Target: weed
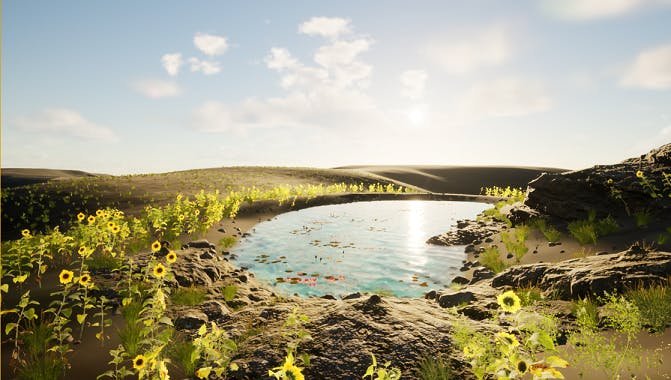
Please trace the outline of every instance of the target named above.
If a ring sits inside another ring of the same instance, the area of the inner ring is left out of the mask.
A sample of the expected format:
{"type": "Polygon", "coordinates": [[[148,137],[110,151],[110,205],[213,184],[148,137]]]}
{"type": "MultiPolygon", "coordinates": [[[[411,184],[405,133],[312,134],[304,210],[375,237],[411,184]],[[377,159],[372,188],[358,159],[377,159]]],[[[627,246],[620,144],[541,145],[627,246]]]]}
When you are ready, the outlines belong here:
{"type": "Polygon", "coordinates": [[[181,287],[176,290],[172,293],[170,297],[173,304],[178,305],[194,306],[202,303],[207,298],[206,293],[203,289],[199,288],[191,287],[187,288],[181,287]]]}
{"type": "Polygon", "coordinates": [[[527,287],[516,289],[516,294],[520,297],[522,307],[526,307],[534,304],[543,300],[542,292],[538,287],[527,287]]]}
{"type": "Polygon", "coordinates": [[[652,333],[660,333],[664,331],[667,325],[671,324],[671,290],[667,285],[657,284],[646,288],[641,285],[628,291],[624,296],[629,300],[637,307],[640,312],[643,324],[647,326],[652,333]]]}
{"type": "Polygon", "coordinates": [[[571,235],[578,240],[580,244],[596,244],[597,240],[597,233],[594,224],[588,221],[579,220],[581,221],[575,221],[568,224],[567,228],[571,235]]]}
{"type": "Polygon", "coordinates": [[[234,300],[236,296],[237,291],[237,287],[234,285],[228,285],[222,289],[222,293],[225,301],[230,302],[234,300]]]}
{"type": "Polygon", "coordinates": [[[650,211],[648,210],[642,210],[634,213],[634,217],[636,225],[639,228],[643,228],[647,227],[650,223],[654,221],[654,219],[650,211]]]}
{"type": "Polygon", "coordinates": [[[507,264],[501,259],[499,250],[497,246],[491,246],[486,248],[484,252],[481,254],[479,259],[482,265],[493,271],[495,273],[499,273],[507,268],[507,264]]]}
{"type": "Polygon", "coordinates": [[[371,354],[372,364],[368,367],[366,373],[362,376],[363,380],[370,376],[370,380],[397,380],[401,378],[401,370],[395,367],[389,368],[392,362],[387,362],[382,366],[378,366],[376,358],[373,353],[371,354]]]}
{"type": "Polygon", "coordinates": [[[234,246],[236,242],[236,238],[232,236],[226,236],[219,241],[219,245],[224,248],[226,249],[230,248],[234,246]]]}
{"type": "Polygon", "coordinates": [[[419,364],[420,380],[449,380],[454,378],[451,373],[451,369],[448,364],[443,358],[439,357],[424,357],[419,364]]]}

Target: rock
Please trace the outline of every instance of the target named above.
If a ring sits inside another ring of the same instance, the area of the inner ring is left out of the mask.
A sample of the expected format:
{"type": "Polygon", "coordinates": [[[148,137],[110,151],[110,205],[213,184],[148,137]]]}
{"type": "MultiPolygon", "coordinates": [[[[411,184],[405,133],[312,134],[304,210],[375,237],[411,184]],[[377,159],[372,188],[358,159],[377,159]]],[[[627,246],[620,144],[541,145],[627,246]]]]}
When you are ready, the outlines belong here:
{"type": "Polygon", "coordinates": [[[256,302],[262,301],[262,298],[254,294],[249,293],[247,297],[251,300],[251,301],[256,302]]]}
{"type": "Polygon", "coordinates": [[[212,255],[211,251],[206,251],[202,253],[201,253],[199,257],[202,259],[209,260],[214,258],[213,253],[212,255]]]}
{"type": "Polygon", "coordinates": [[[480,281],[487,279],[493,278],[495,274],[494,273],[494,272],[489,269],[485,267],[478,267],[473,271],[472,278],[470,282],[470,284],[474,284],[480,281]]]}
{"type": "Polygon", "coordinates": [[[550,247],[558,246],[562,244],[561,242],[549,242],[548,245],[550,247]]]}
{"type": "Polygon", "coordinates": [[[219,301],[215,300],[209,300],[200,305],[201,310],[208,318],[208,320],[217,320],[221,318],[229,315],[229,311],[225,304],[219,301]]]}
{"type": "Polygon", "coordinates": [[[445,308],[457,306],[464,303],[469,303],[475,300],[475,297],[472,291],[460,291],[460,292],[449,294],[444,294],[439,297],[438,302],[441,307],[445,308]]]}
{"type": "Polygon", "coordinates": [[[190,242],[189,242],[185,245],[190,248],[209,248],[216,249],[216,246],[208,241],[204,239],[200,240],[198,240],[190,242]]]}
{"type": "Polygon", "coordinates": [[[452,283],[462,285],[468,284],[470,281],[470,280],[462,276],[456,276],[456,277],[452,279],[452,283]]]}
{"type": "Polygon", "coordinates": [[[338,299],[334,296],[330,294],[326,294],[320,297],[320,298],[328,300],[336,300],[338,299]]]}
{"type": "Polygon", "coordinates": [[[512,253],[508,253],[506,256],[507,259],[512,259],[514,257],[512,253]]]}
{"type": "Polygon", "coordinates": [[[194,330],[199,328],[203,324],[208,322],[208,316],[204,313],[200,311],[196,310],[188,310],[183,312],[175,318],[174,323],[174,327],[178,330],[194,330]]]}
{"type": "Polygon", "coordinates": [[[464,252],[467,253],[471,253],[475,252],[475,246],[472,244],[470,244],[466,246],[464,252]]]}
{"type": "Polygon", "coordinates": [[[357,299],[361,297],[361,293],[357,292],[346,295],[347,296],[342,297],[342,300],[346,300],[357,299]]]}
{"type": "Polygon", "coordinates": [[[485,320],[489,319],[493,317],[493,315],[491,311],[481,306],[477,305],[466,305],[458,310],[458,314],[459,313],[471,319],[479,321],[485,320]]]}
{"type": "Polygon", "coordinates": [[[435,290],[431,290],[425,294],[424,298],[430,300],[436,299],[437,295],[437,291],[435,290]]]}
{"type": "Polygon", "coordinates": [[[481,224],[475,221],[462,221],[457,224],[457,228],[440,235],[434,236],[428,239],[426,243],[430,244],[451,246],[449,245],[467,245],[476,244],[473,242],[480,242],[486,238],[498,232],[501,222],[490,224],[481,224]]]}
{"type": "Polygon", "coordinates": [[[226,233],[226,230],[223,228],[219,228],[217,231],[222,233],[226,233]]]}
{"type": "Polygon", "coordinates": [[[239,274],[238,279],[241,283],[245,283],[249,280],[248,279],[246,275],[240,275],[239,274]]]}

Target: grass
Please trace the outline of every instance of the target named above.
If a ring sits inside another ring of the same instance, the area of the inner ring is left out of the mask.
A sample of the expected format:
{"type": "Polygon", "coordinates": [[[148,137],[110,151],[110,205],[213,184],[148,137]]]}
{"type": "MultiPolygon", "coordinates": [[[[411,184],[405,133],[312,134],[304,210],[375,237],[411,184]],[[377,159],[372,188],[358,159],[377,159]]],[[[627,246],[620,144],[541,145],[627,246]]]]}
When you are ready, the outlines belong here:
{"type": "Polygon", "coordinates": [[[421,380],[449,380],[454,378],[451,373],[451,369],[447,363],[443,358],[425,357],[420,361],[419,374],[421,380]]]}
{"type": "Polygon", "coordinates": [[[94,272],[104,270],[113,270],[121,268],[121,261],[115,258],[108,254],[104,253],[99,253],[91,256],[86,260],[86,264],[90,270],[94,272]]]}
{"type": "Polygon", "coordinates": [[[644,325],[648,327],[651,332],[656,333],[662,333],[668,325],[671,324],[671,289],[666,285],[658,284],[646,288],[640,285],[637,287],[628,291],[624,296],[635,304],[640,310],[644,325]]]}
{"type": "Polygon", "coordinates": [[[638,211],[633,214],[637,228],[644,228],[654,221],[654,219],[652,215],[649,210],[645,210],[643,211],[638,211]]]}
{"type": "Polygon", "coordinates": [[[599,319],[598,307],[597,303],[591,298],[585,298],[573,301],[571,305],[571,312],[576,317],[576,321],[579,327],[583,327],[592,330],[596,331],[599,325],[600,317],[599,319]]]}
{"type": "Polygon", "coordinates": [[[195,306],[201,304],[206,298],[206,291],[200,288],[190,287],[188,288],[179,288],[173,292],[170,296],[172,303],[176,305],[195,306]]]}
{"type": "Polygon", "coordinates": [[[544,236],[548,242],[556,243],[560,240],[562,235],[561,232],[551,225],[549,225],[545,219],[535,219],[532,224],[539,229],[544,236]]]}
{"type": "Polygon", "coordinates": [[[529,287],[521,288],[516,290],[515,292],[520,299],[522,307],[526,307],[532,305],[543,300],[542,293],[540,289],[536,287],[531,286],[529,287]]]}
{"type": "Polygon", "coordinates": [[[230,302],[234,300],[236,296],[237,291],[237,287],[234,285],[228,285],[222,289],[222,293],[226,302],[230,302]]]}
{"type": "Polygon", "coordinates": [[[479,259],[480,263],[484,266],[491,270],[495,273],[499,273],[509,266],[501,259],[499,250],[497,246],[492,246],[485,249],[485,250],[481,255],[479,259]]]}
{"type": "Polygon", "coordinates": [[[219,241],[219,245],[224,248],[226,249],[230,248],[234,246],[236,242],[236,238],[232,236],[226,236],[219,241]]]}
{"type": "Polygon", "coordinates": [[[197,348],[192,341],[182,339],[178,339],[170,346],[169,355],[174,362],[179,364],[184,372],[184,375],[190,378],[195,377],[196,367],[197,361],[193,361],[193,355],[197,353],[197,348]]]}
{"type": "Polygon", "coordinates": [[[574,221],[568,224],[567,228],[570,233],[579,243],[583,245],[588,244],[597,244],[597,233],[594,225],[592,222],[581,220],[577,221],[574,221]]]}

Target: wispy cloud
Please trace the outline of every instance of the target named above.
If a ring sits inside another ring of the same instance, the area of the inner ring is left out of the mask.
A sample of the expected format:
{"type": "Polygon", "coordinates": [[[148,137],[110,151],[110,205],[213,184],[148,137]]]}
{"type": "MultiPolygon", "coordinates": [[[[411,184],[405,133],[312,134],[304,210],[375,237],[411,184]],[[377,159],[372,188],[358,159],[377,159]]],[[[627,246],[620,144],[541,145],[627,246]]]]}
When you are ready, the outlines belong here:
{"type": "Polygon", "coordinates": [[[196,47],[205,54],[211,56],[222,55],[228,50],[229,46],[228,42],[226,37],[211,34],[203,33],[198,33],[194,36],[193,41],[196,47]]]}
{"type": "Polygon", "coordinates": [[[426,59],[442,68],[449,74],[458,75],[470,74],[484,67],[501,65],[505,63],[511,58],[513,51],[513,43],[509,31],[500,25],[481,30],[458,33],[429,41],[421,47],[421,53],[426,59]]]}
{"type": "Polygon", "coordinates": [[[418,99],[422,97],[425,89],[425,85],[428,75],[425,70],[405,70],[400,76],[400,81],[402,86],[402,90],[401,92],[402,96],[406,97],[413,100],[418,99]]]}
{"type": "Polygon", "coordinates": [[[662,90],[671,88],[671,44],[645,50],[639,53],[634,62],[630,64],[621,78],[620,83],[625,86],[662,90]]]}
{"type": "Polygon", "coordinates": [[[264,60],[266,67],[281,74],[279,84],[287,93],[281,97],[261,99],[252,98],[236,104],[230,104],[214,101],[207,102],[194,110],[192,126],[197,129],[210,132],[286,126],[311,127],[319,126],[324,128],[352,125],[364,125],[381,121],[384,117],[371,97],[363,91],[367,86],[373,67],[360,60],[360,55],[369,49],[373,42],[370,38],[350,35],[349,21],[316,17],[301,25],[299,29],[304,34],[326,37],[329,41],[317,49],[313,56],[315,65],[304,64],[291,54],[287,48],[273,47],[264,60]]]}
{"type": "Polygon", "coordinates": [[[466,118],[489,117],[505,117],[520,116],[545,111],[551,108],[552,102],[541,81],[519,78],[503,78],[485,82],[475,83],[465,95],[461,109],[467,114],[466,118]]]}
{"type": "Polygon", "coordinates": [[[201,60],[192,56],[188,61],[190,65],[191,72],[201,72],[206,75],[211,75],[219,73],[221,70],[219,62],[215,61],[211,61],[201,60]]]}
{"type": "Polygon", "coordinates": [[[180,95],[181,91],[180,87],[175,82],[156,79],[145,79],[134,82],[133,85],[134,89],[145,96],[154,99],[168,97],[172,97],[180,95]]]}
{"type": "Polygon", "coordinates": [[[61,135],[66,135],[87,140],[105,141],[112,142],[118,141],[119,139],[111,128],[93,123],[85,118],[78,112],[70,109],[62,108],[48,108],[43,110],[38,114],[26,117],[21,117],[16,120],[16,125],[23,130],[28,131],[61,135]]]}
{"type": "Polygon", "coordinates": [[[670,6],[671,1],[667,0],[544,0],[541,4],[546,11],[553,15],[563,19],[580,21],[607,18],[620,16],[644,9],[657,7],[670,6]]]}
{"type": "Polygon", "coordinates": [[[345,34],[351,33],[350,20],[339,18],[318,17],[314,17],[309,20],[299,25],[299,32],[303,34],[315,36],[320,36],[332,39],[336,39],[345,34]]]}
{"type": "Polygon", "coordinates": [[[162,56],[161,61],[163,67],[170,76],[177,76],[181,67],[183,63],[182,57],[181,53],[174,53],[172,54],[166,54],[162,56]]]}

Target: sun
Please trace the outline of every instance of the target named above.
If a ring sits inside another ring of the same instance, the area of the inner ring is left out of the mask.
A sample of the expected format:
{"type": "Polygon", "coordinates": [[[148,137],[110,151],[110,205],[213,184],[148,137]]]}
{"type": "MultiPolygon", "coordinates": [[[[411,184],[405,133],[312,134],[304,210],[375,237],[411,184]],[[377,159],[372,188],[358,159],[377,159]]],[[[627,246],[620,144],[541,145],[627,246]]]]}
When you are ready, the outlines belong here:
{"type": "Polygon", "coordinates": [[[426,113],[424,107],[420,106],[414,106],[407,110],[406,115],[407,118],[409,122],[413,125],[419,125],[423,123],[425,121],[426,117],[426,113]]]}

